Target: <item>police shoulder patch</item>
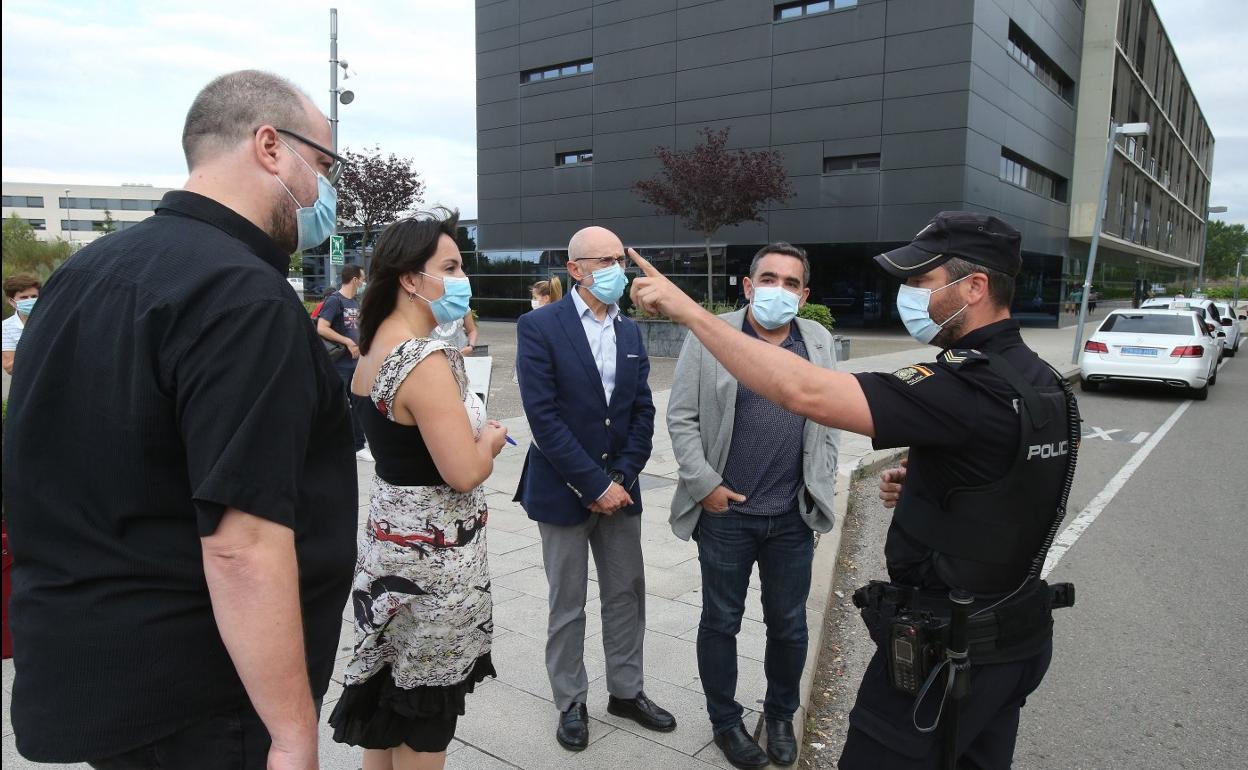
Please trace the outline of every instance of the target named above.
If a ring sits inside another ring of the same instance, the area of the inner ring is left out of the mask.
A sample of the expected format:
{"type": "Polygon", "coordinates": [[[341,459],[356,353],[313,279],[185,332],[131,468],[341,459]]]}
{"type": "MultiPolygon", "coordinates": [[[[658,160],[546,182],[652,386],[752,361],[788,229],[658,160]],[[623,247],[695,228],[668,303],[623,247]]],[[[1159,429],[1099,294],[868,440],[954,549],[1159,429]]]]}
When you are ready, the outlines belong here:
{"type": "Polygon", "coordinates": [[[928,367],[920,364],[917,364],[894,371],[892,375],[907,384],[912,386],[934,375],[933,370],[928,367]]]}
{"type": "Polygon", "coordinates": [[[968,363],[979,361],[987,361],[987,356],[978,350],[970,349],[947,349],[940,354],[939,360],[944,363],[955,367],[959,367],[968,363]]]}

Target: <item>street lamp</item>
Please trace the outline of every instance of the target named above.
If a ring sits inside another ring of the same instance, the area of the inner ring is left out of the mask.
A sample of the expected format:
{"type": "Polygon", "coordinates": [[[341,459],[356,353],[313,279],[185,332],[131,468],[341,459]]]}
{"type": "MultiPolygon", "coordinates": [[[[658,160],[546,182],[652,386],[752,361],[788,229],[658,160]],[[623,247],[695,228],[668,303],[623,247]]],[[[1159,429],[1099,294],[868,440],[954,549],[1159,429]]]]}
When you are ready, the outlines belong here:
{"type": "MultiPolygon", "coordinates": [[[[340,101],[345,105],[354,102],[354,92],[338,86],[338,70],[341,66],[344,81],[349,78],[348,63],[344,60],[339,60],[337,47],[338,29],[336,8],[330,8],[330,120],[332,140],[332,149],[336,154],[339,148],[338,139],[338,105],[340,101]]],[[[328,263],[326,273],[332,284],[337,282],[332,257],[328,257],[328,263]]],[[[336,218],[330,235],[335,235],[337,230],[336,218]]]]}
{"type": "Polygon", "coordinates": [[[1109,130],[1106,155],[1100,192],[1090,245],[1087,268],[1083,287],[1072,355],[1072,364],[1077,364],[1082,344],[1083,327],[1086,320],[1092,278],[1108,196],[1108,188],[1115,144],[1119,136],[1148,136],[1150,124],[1142,122],[1137,123],[1117,124],[1111,120],[1109,130]]]}
{"type": "Polygon", "coordinates": [[[1240,288],[1240,281],[1242,265],[1245,256],[1248,256],[1248,250],[1244,250],[1237,260],[1234,293],[1234,298],[1232,310],[1232,315],[1237,315],[1239,312],[1240,288]]]}
{"type": "Polygon", "coordinates": [[[1198,270],[1198,277],[1196,287],[1196,291],[1203,290],[1203,273],[1207,248],[1208,215],[1227,212],[1227,206],[1213,206],[1207,208],[1207,213],[1202,226],[1201,251],[1198,270]]]}
{"type": "Polygon", "coordinates": [[[73,240],[73,231],[71,213],[71,208],[70,189],[64,190],[65,198],[66,220],[66,230],[68,237],[68,242],[72,252],[73,240]]]}

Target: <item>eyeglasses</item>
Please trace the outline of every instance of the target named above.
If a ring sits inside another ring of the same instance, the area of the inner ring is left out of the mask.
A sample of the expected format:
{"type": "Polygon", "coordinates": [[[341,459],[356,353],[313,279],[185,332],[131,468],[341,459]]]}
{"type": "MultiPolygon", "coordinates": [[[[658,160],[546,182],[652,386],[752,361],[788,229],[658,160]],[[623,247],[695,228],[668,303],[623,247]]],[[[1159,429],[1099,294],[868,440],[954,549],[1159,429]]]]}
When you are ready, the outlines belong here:
{"type": "Polygon", "coordinates": [[[280,128],[274,128],[276,132],[293,138],[314,149],[328,157],[333,161],[325,176],[331,184],[336,184],[341,175],[344,166],[346,162],[344,158],[331,150],[295,132],[280,128]]]}
{"type": "Polygon", "coordinates": [[[590,262],[600,268],[607,268],[613,265],[618,265],[622,268],[626,268],[629,263],[628,257],[624,255],[614,256],[572,259],[572,261],[585,261],[590,262]]]}

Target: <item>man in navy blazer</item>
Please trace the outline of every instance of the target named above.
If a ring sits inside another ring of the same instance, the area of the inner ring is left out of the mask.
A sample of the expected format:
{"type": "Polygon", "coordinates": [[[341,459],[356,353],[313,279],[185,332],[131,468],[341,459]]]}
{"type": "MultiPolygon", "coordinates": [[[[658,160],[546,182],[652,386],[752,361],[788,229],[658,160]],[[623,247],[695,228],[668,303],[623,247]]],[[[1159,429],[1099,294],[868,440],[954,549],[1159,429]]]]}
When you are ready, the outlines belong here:
{"type": "Polygon", "coordinates": [[[549,589],[549,613],[546,663],[559,720],[556,738],[567,750],[580,751],[588,745],[588,680],[583,661],[589,549],[593,551],[598,577],[607,672],[608,712],[662,732],[676,729],[673,716],[650,701],[643,692],[643,646],[645,622],[645,586],[641,547],[641,492],[638,479],[651,453],[655,411],[648,383],[649,363],[638,326],[620,313],[617,303],[628,281],[623,270],[628,258],[620,239],[604,228],[592,227],[576,232],[569,244],[568,270],[573,286],[567,298],[523,315],[518,324],[517,371],[523,404],[533,436],[515,498],[539,525],[549,589]]]}

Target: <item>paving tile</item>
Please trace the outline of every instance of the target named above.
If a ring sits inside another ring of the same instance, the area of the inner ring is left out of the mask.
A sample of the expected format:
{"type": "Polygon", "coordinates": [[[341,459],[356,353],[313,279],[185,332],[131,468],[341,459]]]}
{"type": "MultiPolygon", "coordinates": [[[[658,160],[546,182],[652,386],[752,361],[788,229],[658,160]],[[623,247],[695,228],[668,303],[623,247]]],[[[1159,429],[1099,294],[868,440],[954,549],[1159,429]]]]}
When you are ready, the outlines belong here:
{"type": "MultiPolygon", "coordinates": [[[[3,693],[3,703],[2,726],[0,729],[0,734],[6,737],[12,735],[14,732],[11,722],[11,694],[7,689],[3,693]]],[[[9,766],[6,760],[5,767],[9,766]]]]}
{"type": "Polygon", "coordinates": [[[543,641],[547,638],[548,604],[546,600],[524,594],[509,601],[498,604],[494,607],[494,625],[543,641]]]}
{"type": "Polygon", "coordinates": [[[666,734],[648,730],[632,720],[611,715],[607,711],[608,695],[604,680],[591,684],[589,711],[591,715],[620,729],[691,756],[697,753],[713,738],[707,713],[704,694],[659,680],[650,679],[645,688],[646,695],[658,705],[672,713],[677,721],[677,729],[666,734]]]}
{"type": "Polygon", "coordinates": [[[448,748],[448,755],[444,768],[448,770],[512,770],[517,766],[489,755],[472,746],[465,746],[451,754],[448,748]]]}
{"type": "Polygon", "coordinates": [[[700,608],[658,596],[648,594],[646,598],[646,627],[651,630],[677,637],[692,632],[696,635],[701,613],[700,608]]]}
{"type": "MultiPolygon", "coordinates": [[[[687,754],[630,732],[616,729],[577,754],[564,753],[541,767],[556,770],[575,768],[581,770],[586,767],[609,768],[613,770],[691,770],[711,767],[687,754]]],[[[594,734],[591,727],[591,741],[594,734]]]]}
{"type": "Polygon", "coordinates": [[[643,548],[643,560],[647,567],[670,568],[698,557],[696,545],[678,540],[650,543],[643,548]]]}
{"type": "Polygon", "coordinates": [[[521,595],[521,592],[502,586],[492,580],[491,585],[491,592],[494,605],[516,598],[521,595]]]}
{"type": "Polygon", "coordinates": [[[527,566],[540,566],[544,565],[544,560],[541,541],[539,536],[534,535],[530,538],[535,542],[533,544],[506,554],[508,556],[513,556],[527,566]]]}
{"type": "MultiPolygon", "coordinates": [[[[736,699],[747,710],[762,711],[766,690],[766,678],[763,662],[751,658],[738,656],[738,679],[736,693],[736,699]]],[[[695,678],[682,684],[685,688],[702,693],[704,692],[701,680],[695,674],[695,678]]],[[[696,660],[694,668],[696,673],[696,660]]]]}
{"type": "Polygon", "coordinates": [[[490,572],[493,580],[519,570],[532,566],[530,562],[518,556],[515,552],[507,554],[491,555],[487,556],[490,572]]]}
{"type": "MultiPolygon", "coordinates": [[[[499,681],[548,701],[553,699],[545,662],[545,641],[518,634],[512,634],[494,643],[493,658],[499,681]]],[[[605,664],[598,658],[585,656],[584,663],[588,679],[592,681],[605,674],[605,664]]]]}
{"type": "Polygon", "coordinates": [[[531,546],[538,541],[531,537],[504,530],[496,530],[487,534],[487,550],[490,555],[502,555],[531,546]]]}
{"type": "MultiPolygon", "coordinates": [[[[469,698],[466,715],[459,719],[457,737],[467,745],[459,753],[474,749],[515,766],[536,770],[562,766],[569,759],[581,759],[584,754],[574,756],[560,747],[554,737],[558,715],[552,703],[499,681],[493,681],[469,698]]],[[[590,717],[590,748],[616,731],[614,727],[590,717]]]]}
{"type": "MultiPolygon", "coordinates": [[[[701,576],[700,567],[695,554],[694,558],[669,568],[663,568],[646,565],[646,591],[648,595],[677,600],[701,586],[701,576]]],[[[697,606],[701,606],[699,597],[697,606]]]]}
{"type": "MultiPolygon", "coordinates": [[[[647,631],[644,641],[644,675],[647,680],[657,679],[683,687],[698,677],[696,654],[696,645],[692,642],[652,631],[647,631]]],[[[605,656],[600,644],[586,643],[586,657],[595,657],[602,661],[605,656]]]]}
{"type": "Polygon", "coordinates": [[[334,741],[332,737],[333,729],[325,721],[328,717],[328,711],[325,711],[319,730],[318,741],[319,767],[323,770],[357,770],[362,767],[363,755],[363,749],[334,741]]]}
{"type": "Polygon", "coordinates": [[[532,566],[525,569],[514,572],[494,580],[494,585],[503,587],[545,600],[550,593],[544,568],[539,566],[532,566]]]}
{"type": "Polygon", "coordinates": [[[12,693],[15,674],[14,661],[10,658],[3,660],[3,668],[2,666],[3,675],[2,679],[3,685],[3,692],[11,694],[12,693]]]}

